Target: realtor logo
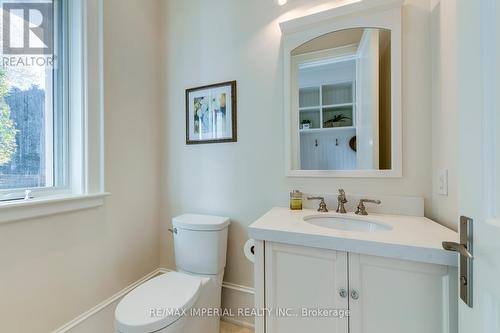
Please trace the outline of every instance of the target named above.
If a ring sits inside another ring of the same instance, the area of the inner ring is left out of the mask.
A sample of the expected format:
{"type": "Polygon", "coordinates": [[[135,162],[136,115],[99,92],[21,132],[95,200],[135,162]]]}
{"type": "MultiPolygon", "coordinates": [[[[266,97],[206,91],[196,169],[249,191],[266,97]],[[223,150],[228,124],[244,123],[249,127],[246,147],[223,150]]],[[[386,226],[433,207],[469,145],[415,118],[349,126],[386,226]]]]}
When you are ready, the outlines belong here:
{"type": "Polygon", "coordinates": [[[53,10],[53,2],[8,2],[2,4],[3,14],[3,54],[22,54],[33,54],[52,55],[54,50],[53,10]]]}

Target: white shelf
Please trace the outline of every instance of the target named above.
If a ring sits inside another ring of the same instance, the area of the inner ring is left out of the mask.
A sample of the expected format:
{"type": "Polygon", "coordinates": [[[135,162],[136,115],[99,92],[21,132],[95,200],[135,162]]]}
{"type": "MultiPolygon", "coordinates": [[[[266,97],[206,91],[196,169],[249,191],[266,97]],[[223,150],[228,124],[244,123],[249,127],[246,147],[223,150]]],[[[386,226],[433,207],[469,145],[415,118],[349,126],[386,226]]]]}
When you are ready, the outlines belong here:
{"type": "Polygon", "coordinates": [[[312,112],[314,111],[319,112],[322,108],[324,112],[325,111],[324,109],[340,108],[345,107],[349,107],[353,106],[353,103],[341,103],[343,104],[339,104],[325,105],[317,106],[303,107],[299,108],[299,111],[304,112],[312,112]]]}
{"type": "Polygon", "coordinates": [[[353,103],[342,103],[340,104],[324,105],[322,107],[323,109],[330,108],[334,108],[349,107],[353,106],[353,103]]]}
{"type": "Polygon", "coordinates": [[[355,128],[355,92],[354,81],[349,81],[347,82],[340,82],[328,84],[327,83],[317,86],[300,88],[299,93],[299,99],[300,101],[301,91],[307,89],[309,90],[314,89],[318,90],[319,94],[319,100],[308,100],[309,104],[307,106],[299,107],[299,121],[310,120],[315,127],[308,129],[301,129],[299,125],[299,133],[312,133],[341,131],[347,129],[351,129],[355,128]],[[353,119],[349,122],[345,122],[343,127],[333,127],[323,128],[325,119],[329,119],[338,114],[349,114],[349,117],[353,119]],[[343,102],[345,103],[323,104],[325,101],[323,94],[326,87],[329,98],[325,98],[327,102],[343,102]],[[337,88],[345,86],[351,90],[347,92],[340,91],[340,95],[336,91],[337,88]],[[344,95],[348,93],[351,95],[344,95]],[[317,103],[320,105],[313,105],[317,103]]]}
{"type": "Polygon", "coordinates": [[[302,112],[320,112],[321,108],[320,106],[316,107],[305,107],[299,108],[299,111],[302,112]]]}
{"type": "Polygon", "coordinates": [[[299,130],[300,133],[308,133],[327,132],[332,132],[344,130],[352,130],[356,128],[353,126],[344,126],[342,127],[338,127],[320,128],[300,129],[299,130]]]}

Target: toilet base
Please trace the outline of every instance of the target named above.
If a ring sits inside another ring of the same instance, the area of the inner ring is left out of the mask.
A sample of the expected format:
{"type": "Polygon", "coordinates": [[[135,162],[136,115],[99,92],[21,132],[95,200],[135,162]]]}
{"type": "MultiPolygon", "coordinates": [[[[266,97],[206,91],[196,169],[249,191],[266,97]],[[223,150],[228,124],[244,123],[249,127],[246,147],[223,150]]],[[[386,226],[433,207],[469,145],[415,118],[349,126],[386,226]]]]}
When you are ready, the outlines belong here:
{"type": "Polygon", "coordinates": [[[159,331],[155,332],[156,333],[183,333],[185,332],[184,328],[187,321],[187,318],[181,318],[175,322],[167,327],[159,331]]]}
{"type": "Polygon", "coordinates": [[[178,272],[202,278],[203,279],[198,298],[191,310],[187,311],[186,315],[171,325],[157,332],[160,333],[219,333],[220,322],[220,318],[214,310],[215,309],[220,310],[221,304],[221,296],[223,272],[215,276],[202,276],[182,271],[178,272]]]}
{"type": "MultiPolygon", "coordinates": [[[[219,333],[220,319],[221,296],[223,272],[216,275],[203,275],[195,274],[183,271],[166,273],[165,278],[157,281],[169,280],[168,274],[172,274],[171,277],[183,279],[187,281],[192,280],[196,282],[197,295],[192,298],[189,304],[185,314],[168,326],[154,332],[157,333],[219,333]],[[196,279],[191,278],[196,276],[196,279]],[[201,282],[201,285],[197,284],[201,282]]],[[[128,332],[150,332],[152,331],[144,326],[144,331],[141,331],[138,326],[132,327],[130,331],[127,326],[121,324],[121,322],[115,321],[115,332],[122,333],[124,329],[128,332]]],[[[148,306],[147,301],[143,304],[139,301],[141,307],[148,306]]],[[[160,279],[159,276],[154,279],[160,279]]]]}
{"type": "MultiPolygon", "coordinates": [[[[219,333],[220,319],[218,315],[221,307],[221,297],[223,274],[223,272],[215,276],[206,276],[203,281],[198,299],[191,311],[188,311],[185,324],[182,333],[219,333]]],[[[183,272],[184,273],[199,276],[191,273],[183,272]]]]}

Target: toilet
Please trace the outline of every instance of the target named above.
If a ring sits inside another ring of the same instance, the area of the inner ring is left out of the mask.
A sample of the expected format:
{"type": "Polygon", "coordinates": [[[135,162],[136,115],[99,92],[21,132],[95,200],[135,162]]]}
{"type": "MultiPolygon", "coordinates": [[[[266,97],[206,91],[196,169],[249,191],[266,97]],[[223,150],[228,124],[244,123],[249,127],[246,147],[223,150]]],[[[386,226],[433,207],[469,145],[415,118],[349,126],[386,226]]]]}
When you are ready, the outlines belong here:
{"type": "Polygon", "coordinates": [[[226,217],[191,214],[185,214],[172,219],[173,228],[174,246],[177,271],[166,273],[151,279],[134,289],[120,301],[115,311],[115,332],[120,333],[219,333],[219,317],[217,312],[220,308],[222,282],[226,260],[227,237],[230,220],[226,217]]]}

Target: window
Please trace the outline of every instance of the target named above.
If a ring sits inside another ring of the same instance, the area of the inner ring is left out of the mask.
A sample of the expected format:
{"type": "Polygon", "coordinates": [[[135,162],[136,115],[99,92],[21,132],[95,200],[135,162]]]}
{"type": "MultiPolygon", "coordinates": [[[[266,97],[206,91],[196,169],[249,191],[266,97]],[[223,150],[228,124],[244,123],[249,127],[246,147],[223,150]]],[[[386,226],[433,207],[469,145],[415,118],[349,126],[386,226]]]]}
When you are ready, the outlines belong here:
{"type": "Polygon", "coordinates": [[[0,171],[0,223],[59,212],[94,207],[102,204],[105,194],[103,186],[102,67],[102,0],[0,0],[2,12],[0,16],[0,171]]]}
{"type": "Polygon", "coordinates": [[[61,192],[68,189],[67,150],[68,144],[68,117],[66,77],[67,77],[66,63],[67,45],[65,41],[67,29],[65,25],[66,1],[34,1],[2,1],[3,50],[0,74],[0,200],[11,200],[25,197],[25,191],[29,190],[35,195],[55,191],[61,192]]]}

